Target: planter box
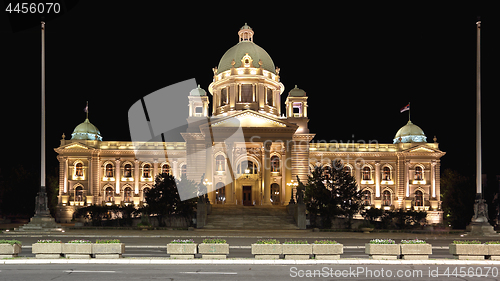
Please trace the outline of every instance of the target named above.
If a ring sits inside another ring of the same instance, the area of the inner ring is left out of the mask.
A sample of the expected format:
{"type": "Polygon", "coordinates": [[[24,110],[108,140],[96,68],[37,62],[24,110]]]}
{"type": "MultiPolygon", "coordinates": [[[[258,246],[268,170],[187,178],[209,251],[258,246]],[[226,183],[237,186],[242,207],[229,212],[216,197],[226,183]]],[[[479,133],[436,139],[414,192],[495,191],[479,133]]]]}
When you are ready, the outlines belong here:
{"type": "Polygon", "coordinates": [[[281,244],[253,244],[252,243],[251,248],[252,253],[256,259],[279,259],[280,255],[283,254],[283,245],[281,244]]]}
{"type": "Polygon", "coordinates": [[[296,260],[301,259],[309,259],[311,254],[312,254],[312,244],[283,244],[283,253],[286,259],[296,260]]]}
{"type": "Polygon", "coordinates": [[[63,243],[62,246],[62,254],[67,258],[74,259],[72,258],[79,259],[84,259],[91,258],[92,250],[92,244],[90,243],[83,243],[79,244],[75,243],[63,243]]]}
{"type": "Polygon", "coordinates": [[[92,245],[92,253],[94,254],[95,258],[108,259],[121,258],[123,253],[125,252],[125,245],[126,244],[122,243],[96,244],[98,243],[92,245]]]}
{"type": "Polygon", "coordinates": [[[500,260],[500,244],[487,244],[488,254],[488,255],[491,260],[500,260]]]}
{"type": "Polygon", "coordinates": [[[8,244],[0,244],[0,258],[6,258],[13,257],[17,257],[19,253],[20,253],[22,249],[21,245],[17,244],[12,245],[8,244]]]}
{"type": "Polygon", "coordinates": [[[415,260],[426,259],[430,258],[429,257],[432,253],[432,245],[430,244],[400,244],[401,250],[402,259],[415,260]]]}
{"type": "Polygon", "coordinates": [[[317,260],[325,260],[340,259],[340,255],[343,254],[343,244],[312,244],[312,252],[317,260]]]}
{"type": "Polygon", "coordinates": [[[222,244],[216,243],[203,243],[198,245],[198,252],[203,255],[202,256],[203,259],[226,259],[226,258],[229,253],[229,245],[226,243],[222,244]]]}
{"type": "Polygon", "coordinates": [[[456,259],[465,260],[484,260],[485,256],[489,254],[487,245],[483,244],[449,244],[449,251],[456,259]]]}
{"type": "Polygon", "coordinates": [[[32,253],[35,254],[36,258],[51,259],[57,259],[61,257],[62,251],[62,243],[36,243],[32,244],[32,253]]]}
{"type": "Polygon", "coordinates": [[[400,245],[398,244],[374,244],[366,243],[365,246],[365,253],[369,255],[371,259],[397,259],[400,254],[400,245]]]}
{"type": "Polygon", "coordinates": [[[194,259],[194,256],[197,252],[197,244],[193,243],[189,243],[177,244],[170,243],[168,244],[167,245],[167,252],[170,256],[170,258],[179,259],[194,259]]]}

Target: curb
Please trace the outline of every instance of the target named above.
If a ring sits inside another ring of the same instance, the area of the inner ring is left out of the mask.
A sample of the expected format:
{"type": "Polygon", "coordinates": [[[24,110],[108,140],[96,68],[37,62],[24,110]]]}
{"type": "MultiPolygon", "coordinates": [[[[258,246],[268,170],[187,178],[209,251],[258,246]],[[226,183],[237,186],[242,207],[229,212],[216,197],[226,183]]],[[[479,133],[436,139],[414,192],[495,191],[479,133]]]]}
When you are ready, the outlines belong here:
{"type": "Polygon", "coordinates": [[[358,260],[354,259],[324,260],[265,260],[243,259],[209,260],[198,259],[192,260],[151,259],[128,259],[123,259],[38,259],[0,260],[0,264],[9,265],[34,264],[132,264],[136,265],[143,264],[154,264],[177,265],[191,264],[206,265],[500,265],[500,261],[496,261],[486,260],[482,261],[472,260],[447,260],[443,259],[437,260],[380,260],[362,259],[358,260]]]}

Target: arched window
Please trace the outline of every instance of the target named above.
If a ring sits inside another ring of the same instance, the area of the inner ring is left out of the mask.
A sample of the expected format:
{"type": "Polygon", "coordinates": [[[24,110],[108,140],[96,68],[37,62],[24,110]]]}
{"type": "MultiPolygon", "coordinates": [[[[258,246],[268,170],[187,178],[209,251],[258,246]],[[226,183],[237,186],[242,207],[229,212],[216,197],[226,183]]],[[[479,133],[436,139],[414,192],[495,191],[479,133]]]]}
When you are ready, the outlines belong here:
{"type": "Polygon", "coordinates": [[[344,165],[343,169],[344,173],[347,173],[348,175],[352,175],[352,172],[350,166],[344,165]]]}
{"type": "Polygon", "coordinates": [[[132,177],[132,168],[130,164],[126,164],[124,167],[124,177],[132,177]]]}
{"type": "Polygon", "coordinates": [[[221,106],[226,105],[228,103],[227,88],[222,88],[221,91],[221,106]]]}
{"type": "Polygon", "coordinates": [[[105,168],[106,174],[105,172],[106,176],[107,177],[113,177],[113,165],[111,164],[107,164],[105,168]]]}
{"type": "Polygon", "coordinates": [[[271,172],[280,172],[280,160],[278,156],[275,155],[271,157],[271,172]]]}
{"type": "Polygon", "coordinates": [[[371,180],[371,171],[370,167],[366,166],[363,168],[362,175],[362,179],[365,180],[371,180]]]}
{"type": "Polygon", "coordinates": [[[187,165],[185,164],[181,166],[181,178],[183,177],[187,177],[187,165]]]}
{"type": "Polygon", "coordinates": [[[363,191],[362,195],[363,205],[366,206],[370,206],[371,204],[371,192],[368,190],[364,190],[366,191],[363,191]]]}
{"type": "Polygon", "coordinates": [[[390,206],[391,204],[391,195],[390,191],[386,190],[385,190],[382,195],[383,205],[384,206],[390,206]]]}
{"type": "Polygon", "coordinates": [[[114,194],[113,189],[112,187],[107,187],[105,190],[105,202],[113,202],[114,200],[114,196],[113,198],[114,194]]]}
{"type": "Polygon", "coordinates": [[[130,187],[126,187],[124,191],[124,202],[132,202],[133,200],[132,193],[132,189],[130,187]]]}
{"type": "Polygon", "coordinates": [[[216,158],[216,170],[219,171],[225,171],[225,157],[222,155],[218,155],[216,158]]]}
{"type": "Polygon", "coordinates": [[[415,206],[423,206],[423,194],[420,190],[416,190],[418,191],[415,191],[415,206]]]}
{"type": "Polygon", "coordinates": [[[415,169],[415,180],[419,181],[423,180],[423,172],[421,167],[420,166],[416,166],[415,169]]]}
{"type": "Polygon", "coordinates": [[[271,194],[270,198],[273,205],[277,205],[280,204],[280,187],[277,183],[273,183],[271,186],[270,190],[271,194]]]}
{"type": "Polygon", "coordinates": [[[75,192],[75,201],[83,201],[83,188],[81,186],[77,186],[79,187],[76,187],[75,192]]]}
{"type": "Polygon", "coordinates": [[[146,197],[148,193],[150,190],[150,188],[146,187],[143,189],[143,202],[146,202],[146,197]]]}
{"type": "Polygon", "coordinates": [[[145,164],[143,167],[143,177],[146,178],[150,178],[151,176],[150,169],[151,171],[151,166],[149,164],[145,164]]]}
{"type": "Polygon", "coordinates": [[[167,164],[163,164],[162,167],[162,174],[170,174],[170,166],[167,164]]]}
{"type": "Polygon", "coordinates": [[[75,176],[80,177],[84,176],[83,175],[83,164],[81,163],[77,163],[76,165],[75,176]]]}
{"type": "Polygon", "coordinates": [[[225,193],[225,186],[223,182],[218,182],[216,185],[216,203],[219,204],[220,204],[226,200],[225,193]]]}
{"type": "Polygon", "coordinates": [[[255,164],[251,161],[245,161],[247,160],[243,161],[238,165],[237,172],[239,174],[257,174],[257,168],[255,164]]]}
{"type": "Polygon", "coordinates": [[[273,102],[273,90],[269,88],[267,88],[267,103],[269,106],[273,106],[274,105],[273,102]]]}
{"type": "Polygon", "coordinates": [[[390,181],[391,179],[391,172],[390,168],[386,166],[386,167],[383,168],[383,175],[382,180],[386,181],[390,181]]]}

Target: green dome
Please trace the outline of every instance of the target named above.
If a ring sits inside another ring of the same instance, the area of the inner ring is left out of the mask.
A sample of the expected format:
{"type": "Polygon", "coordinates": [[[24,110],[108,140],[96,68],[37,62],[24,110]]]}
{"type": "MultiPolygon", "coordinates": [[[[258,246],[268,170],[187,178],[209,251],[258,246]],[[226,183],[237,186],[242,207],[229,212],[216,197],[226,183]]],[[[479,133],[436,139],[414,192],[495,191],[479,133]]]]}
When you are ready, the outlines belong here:
{"type": "Polygon", "coordinates": [[[401,143],[426,142],[426,137],[422,129],[418,126],[414,124],[410,121],[409,120],[407,124],[406,125],[399,129],[394,138],[393,142],[394,144],[399,143],[401,143]]]}
{"type": "Polygon", "coordinates": [[[256,44],[250,41],[241,41],[226,52],[221,59],[218,66],[218,73],[228,70],[232,68],[232,61],[235,60],[235,67],[240,67],[242,58],[248,53],[252,59],[252,63],[253,67],[258,68],[260,67],[259,60],[262,60],[262,68],[276,74],[275,69],[274,63],[268,53],[262,48],[256,44]]]}
{"type": "Polygon", "coordinates": [[[303,90],[297,87],[297,85],[295,85],[295,88],[290,91],[289,94],[290,97],[304,97],[306,96],[306,92],[303,90]]]}
{"type": "Polygon", "coordinates": [[[89,119],[87,118],[84,122],[78,125],[74,130],[72,134],[72,138],[70,139],[83,140],[97,140],[102,141],[102,137],[99,130],[98,131],[97,127],[90,123],[89,119]]]}
{"type": "Polygon", "coordinates": [[[205,96],[207,95],[205,90],[201,88],[199,84],[198,83],[198,87],[190,91],[190,96],[205,96]]]}

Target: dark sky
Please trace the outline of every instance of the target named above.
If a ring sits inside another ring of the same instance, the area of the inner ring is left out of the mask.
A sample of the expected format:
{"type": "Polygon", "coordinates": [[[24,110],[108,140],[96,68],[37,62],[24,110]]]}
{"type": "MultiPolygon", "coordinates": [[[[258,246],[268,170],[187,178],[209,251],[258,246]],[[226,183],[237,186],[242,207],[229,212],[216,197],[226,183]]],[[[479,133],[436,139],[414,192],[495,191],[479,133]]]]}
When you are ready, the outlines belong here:
{"type": "MultiPolygon", "coordinates": [[[[254,42],[266,50],[280,69],[281,81],[286,87],[281,99],[283,105],[288,93],[296,84],[307,92],[311,132],[316,134],[315,140],[340,141],[376,140],[381,143],[391,143],[395,134],[408,120],[407,112],[400,114],[398,110],[411,101],[411,120],[425,131],[429,142],[436,134],[441,149],[448,153],[442,159],[442,167],[457,169],[466,174],[473,174],[475,165],[475,100],[476,20],[481,10],[470,6],[458,7],[451,6],[437,12],[433,7],[390,7],[325,7],[268,7],[234,8],[229,11],[219,7],[190,7],[185,9],[136,1],[128,2],[99,1],[99,8],[92,2],[64,1],[64,14],[54,19],[46,18],[46,84],[48,165],[57,165],[55,148],[64,132],[69,139],[74,127],[85,120],[84,105],[89,100],[90,121],[99,128],[105,140],[130,140],[127,116],[128,108],[140,98],[168,85],[194,77],[206,90],[212,79],[212,68],[217,65],[224,52],[238,42],[237,30],[246,22],[255,30],[254,42]]],[[[1,18],[1,87],[4,109],[2,113],[4,145],[21,149],[16,157],[28,157],[38,168],[40,123],[40,16],[1,18]]],[[[500,16],[482,14],[483,153],[485,172],[500,174],[497,161],[498,125],[497,101],[500,55],[500,16]]]]}

